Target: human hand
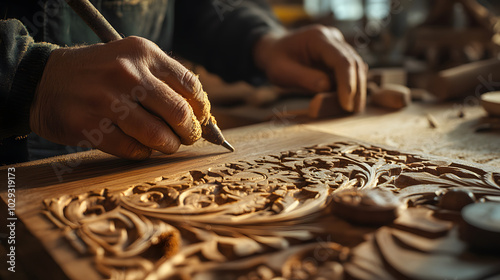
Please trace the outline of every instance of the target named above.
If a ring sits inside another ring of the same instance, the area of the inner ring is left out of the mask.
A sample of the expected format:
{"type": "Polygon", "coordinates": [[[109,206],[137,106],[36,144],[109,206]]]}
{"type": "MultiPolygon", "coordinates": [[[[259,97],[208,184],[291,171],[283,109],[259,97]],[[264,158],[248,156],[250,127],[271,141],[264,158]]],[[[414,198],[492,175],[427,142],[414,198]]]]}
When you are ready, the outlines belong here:
{"type": "Polygon", "coordinates": [[[180,144],[192,144],[201,137],[200,122],[204,123],[210,109],[210,103],[197,77],[178,62],[164,53],[160,48],[150,41],[139,37],[128,37],[111,43],[54,50],[47,63],[30,110],[30,124],[32,131],[43,137],[56,143],[92,147],[117,156],[132,159],[143,159],[149,157],[152,148],[170,155],[179,149],[180,144]]]}
{"type": "Polygon", "coordinates": [[[349,112],[359,112],[364,110],[366,101],[367,66],[353,48],[345,40],[339,29],[316,25],[302,28],[294,32],[275,33],[264,35],[256,44],[254,48],[254,58],[257,66],[265,72],[271,82],[281,86],[290,87],[298,87],[313,92],[320,92],[331,91],[336,81],[339,101],[343,109],[349,112]]]}

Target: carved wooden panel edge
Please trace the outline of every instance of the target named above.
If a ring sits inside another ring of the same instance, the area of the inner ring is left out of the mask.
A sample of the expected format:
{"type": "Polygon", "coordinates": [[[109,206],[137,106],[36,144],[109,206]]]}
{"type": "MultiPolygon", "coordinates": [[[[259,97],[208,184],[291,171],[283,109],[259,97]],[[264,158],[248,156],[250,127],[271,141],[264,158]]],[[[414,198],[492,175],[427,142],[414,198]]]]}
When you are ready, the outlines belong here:
{"type": "Polygon", "coordinates": [[[429,159],[419,156],[346,141],[303,148],[249,160],[223,164],[204,170],[194,170],[173,176],[157,178],[150,182],[132,186],[122,192],[110,193],[106,190],[73,196],[64,195],[44,202],[46,217],[59,228],[61,233],[80,254],[93,256],[95,268],[105,277],[116,279],[143,279],[190,278],[207,279],[341,279],[347,275],[358,279],[446,277],[453,278],[460,267],[469,269],[466,275],[472,279],[497,274],[500,258],[472,252],[458,237],[460,209],[470,202],[500,201],[500,173],[443,160],[429,159]],[[416,268],[401,266],[402,261],[415,263],[416,268]],[[418,265],[426,265],[430,267],[425,273],[418,265]],[[459,258],[465,253],[469,255],[469,261],[459,258]],[[388,221],[375,221],[384,214],[388,221]],[[444,264],[448,267],[435,267],[444,264]]]}

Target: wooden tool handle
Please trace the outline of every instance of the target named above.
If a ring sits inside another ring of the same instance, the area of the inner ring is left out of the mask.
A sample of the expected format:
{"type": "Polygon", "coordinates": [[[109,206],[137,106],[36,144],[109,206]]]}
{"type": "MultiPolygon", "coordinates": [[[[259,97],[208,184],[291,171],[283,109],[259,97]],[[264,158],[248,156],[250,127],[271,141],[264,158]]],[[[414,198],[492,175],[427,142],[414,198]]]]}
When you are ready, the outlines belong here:
{"type": "Polygon", "coordinates": [[[101,41],[105,43],[123,38],[111,25],[104,17],[92,4],[89,0],[65,0],[68,4],[86,23],[94,32],[101,40],[101,41]]]}
{"type": "Polygon", "coordinates": [[[469,95],[474,95],[477,88],[482,85],[481,77],[486,80],[490,77],[492,81],[499,81],[500,77],[500,60],[496,58],[492,59],[486,60],[471,63],[441,71],[437,75],[431,82],[428,89],[432,93],[441,100],[447,100],[462,97],[469,95]]]}

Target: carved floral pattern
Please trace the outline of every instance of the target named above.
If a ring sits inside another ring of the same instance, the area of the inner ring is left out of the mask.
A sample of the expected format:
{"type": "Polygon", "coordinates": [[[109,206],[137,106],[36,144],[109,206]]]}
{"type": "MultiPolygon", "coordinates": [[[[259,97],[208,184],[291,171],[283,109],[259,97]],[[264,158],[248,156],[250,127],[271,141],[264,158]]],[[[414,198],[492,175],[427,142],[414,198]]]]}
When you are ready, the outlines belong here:
{"type": "Polygon", "coordinates": [[[380,275],[383,264],[379,261],[359,261],[359,251],[368,246],[363,236],[371,231],[378,238],[387,238],[378,233],[381,229],[354,226],[332,215],[330,204],[337,192],[355,189],[361,190],[380,189],[394,193],[401,200],[402,210],[423,207],[436,211],[436,202],[443,189],[467,187],[481,200],[494,200],[500,197],[500,174],[448,161],[431,159],[351,142],[338,142],[332,144],[315,146],[263,157],[250,161],[241,161],[213,167],[207,170],[195,170],[133,186],[120,193],[108,193],[106,189],[98,193],[85,193],[78,196],[62,196],[45,202],[47,217],[60,228],[66,238],[78,252],[94,256],[96,269],[105,277],[116,279],[159,279],[175,277],[206,279],[284,279],[341,279],[346,271],[358,278],[380,275]]]}

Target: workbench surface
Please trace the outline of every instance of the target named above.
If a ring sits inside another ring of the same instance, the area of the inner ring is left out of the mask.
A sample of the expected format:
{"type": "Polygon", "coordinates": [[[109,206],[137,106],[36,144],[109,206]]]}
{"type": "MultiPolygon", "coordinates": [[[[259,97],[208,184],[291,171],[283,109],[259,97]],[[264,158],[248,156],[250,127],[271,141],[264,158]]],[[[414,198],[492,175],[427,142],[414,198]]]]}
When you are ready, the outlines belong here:
{"type": "Polygon", "coordinates": [[[373,107],[369,107],[365,113],[338,119],[315,122],[311,126],[319,130],[349,137],[406,151],[416,152],[464,160],[489,165],[500,169],[500,118],[490,118],[484,110],[478,103],[477,99],[470,99],[466,102],[454,103],[415,103],[404,109],[397,111],[390,111],[373,107]],[[475,130],[485,124],[496,125],[496,129],[479,132],[475,130]],[[429,113],[436,122],[437,127],[432,129],[428,119],[429,113]]]}

